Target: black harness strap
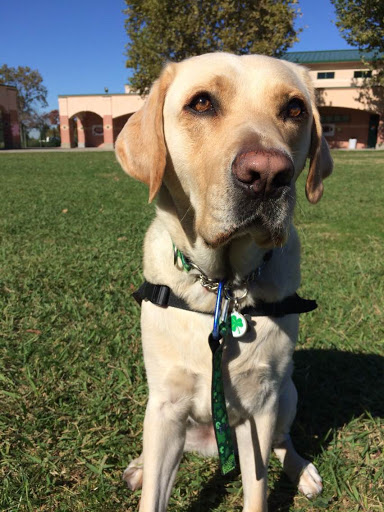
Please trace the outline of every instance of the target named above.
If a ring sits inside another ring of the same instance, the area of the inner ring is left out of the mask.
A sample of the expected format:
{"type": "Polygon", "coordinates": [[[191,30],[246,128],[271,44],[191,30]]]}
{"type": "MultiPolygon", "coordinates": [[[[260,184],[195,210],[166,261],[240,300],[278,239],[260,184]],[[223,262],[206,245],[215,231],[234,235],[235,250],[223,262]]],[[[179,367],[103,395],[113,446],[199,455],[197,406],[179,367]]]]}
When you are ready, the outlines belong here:
{"type": "MultiPolygon", "coordinates": [[[[310,312],[317,308],[317,304],[315,300],[311,300],[303,299],[296,293],[278,302],[269,303],[262,301],[255,306],[247,306],[240,310],[242,314],[247,314],[253,316],[281,317],[290,314],[297,314],[310,312]]],[[[145,281],[133,294],[133,296],[140,306],[143,300],[148,300],[158,306],[166,308],[172,307],[189,311],[212,315],[214,312],[205,312],[192,309],[184,300],[175,295],[169,287],[165,285],[156,285],[145,281]]]]}

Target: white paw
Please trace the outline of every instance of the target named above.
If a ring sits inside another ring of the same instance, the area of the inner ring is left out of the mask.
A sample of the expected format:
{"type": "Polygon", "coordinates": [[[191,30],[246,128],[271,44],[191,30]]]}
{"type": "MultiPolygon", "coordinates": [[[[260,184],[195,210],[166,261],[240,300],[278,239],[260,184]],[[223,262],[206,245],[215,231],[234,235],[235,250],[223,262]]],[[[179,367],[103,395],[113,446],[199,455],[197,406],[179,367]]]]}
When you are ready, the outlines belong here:
{"type": "Polygon", "coordinates": [[[317,470],[313,464],[309,463],[304,469],[301,474],[299,478],[298,488],[306,497],[310,499],[321,493],[323,488],[322,484],[322,480],[317,470]]]}
{"type": "Polygon", "coordinates": [[[128,488],[133,491],[142,488],[143,472],[143,466],[142,462],[139,457],[138,459],[133,460],[125,470],[123,474],[123,479],[127,484],[128,488]]]}

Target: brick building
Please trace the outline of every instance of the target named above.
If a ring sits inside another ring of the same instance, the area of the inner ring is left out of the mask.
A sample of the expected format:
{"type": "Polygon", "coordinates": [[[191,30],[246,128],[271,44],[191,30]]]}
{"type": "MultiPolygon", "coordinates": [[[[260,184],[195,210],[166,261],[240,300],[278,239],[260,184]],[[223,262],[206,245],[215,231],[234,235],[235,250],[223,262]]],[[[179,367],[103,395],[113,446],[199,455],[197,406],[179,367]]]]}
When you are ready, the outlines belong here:
{"type": "Polygon", "coordinates": [[[20,128],[17,107],[17,91],[14,86],[0,85],[0,149],[5,149],[20,148],[20,128]]]}
{"type": "MultiPolygon", "coordinates": [[[[289,52],[284,59],[303,65],[308,68],[317,93],[317,101],[322,121],[324,133],[330,146],[334,148],[347,148],[350,139],[356,139],[358,148],[372,148],[384,146],[384,120],[380,116],[379,110],[383,111],[383,103],[380,109],[380,99],[372,94],[370,101],[363,102],[359,100],[359,94],[365,76],[370,73],[362,63],[358,50],[335,50],[331,51],[297,52],[289,52]]],[[[369,61],[369,54],[364,57],[369,61]]]]}

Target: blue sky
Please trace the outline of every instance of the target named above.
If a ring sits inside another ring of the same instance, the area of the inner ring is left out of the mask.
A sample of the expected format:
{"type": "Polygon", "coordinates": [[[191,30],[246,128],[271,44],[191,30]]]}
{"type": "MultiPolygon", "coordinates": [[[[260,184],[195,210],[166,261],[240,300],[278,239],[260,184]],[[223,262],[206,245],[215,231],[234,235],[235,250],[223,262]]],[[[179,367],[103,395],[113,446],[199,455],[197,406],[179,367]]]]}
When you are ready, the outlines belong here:
{"type": "MultiPolygon", "coordinates": [[[[124,28],[124,0],[42,0],[35,2],[24,0],[2,0],[0,4],[0,65],[4,63],[10,66],[29,66],[40,71],[48,91],[49,110],[57,108],[57,95],[64,94],[104,93],[104,87],[108,87],[110,93],[122,93],[129,74],[125,66],[124,50],[127,38],[124,28]]],[[[297,24],[305,29],[300,36],[300,42],[295,44],[292,50],[299,51],[338,49],[349,48],[332,21],[335,19],[334,10],[329,0],[299,0],[302,15],[297,24]]]]}

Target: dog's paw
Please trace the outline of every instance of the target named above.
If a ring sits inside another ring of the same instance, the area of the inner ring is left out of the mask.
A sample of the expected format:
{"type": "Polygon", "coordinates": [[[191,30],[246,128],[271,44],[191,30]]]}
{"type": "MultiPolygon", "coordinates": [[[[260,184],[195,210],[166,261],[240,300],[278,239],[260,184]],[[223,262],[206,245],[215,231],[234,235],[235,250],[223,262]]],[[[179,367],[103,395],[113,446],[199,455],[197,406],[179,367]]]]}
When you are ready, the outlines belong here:
{"type": "Polygon", "coordinates": [[[322,484],[322,480],[315,466],[310,462],[304,469],[299,477],[298,488],[306,497],[310,499],[321,493],[323,488],[322,484]]]}
{"type": "Polygon", "coordinates": [[[143,475],[143,466],[141,458],[139,458],[132,461],[125,470],[123,474],[123,479],[127,485],[130,490],[134,491],[142,487],[143,475]]]}

